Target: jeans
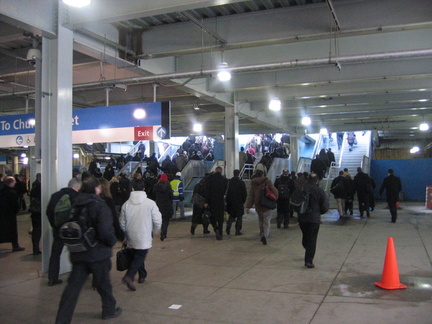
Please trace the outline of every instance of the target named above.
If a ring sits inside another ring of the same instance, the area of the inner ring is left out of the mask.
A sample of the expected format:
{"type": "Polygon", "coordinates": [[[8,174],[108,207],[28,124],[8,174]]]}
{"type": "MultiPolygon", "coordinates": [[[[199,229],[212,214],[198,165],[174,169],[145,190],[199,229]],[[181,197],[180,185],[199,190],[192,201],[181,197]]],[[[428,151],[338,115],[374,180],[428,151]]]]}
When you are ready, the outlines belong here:
{"type": "Polygon", "coordinates": [[[133,249],[133,260],[132,258],[131,264],[125,275],[125,276],[129,277],[133,282],[134,280],[135,275],[138,271],[139,277],[140,278],[146,278],[147,276],[147,271],[146,271],[144,262],[148,251],[148,249],[133,249]]]}
{"type": "Polygon", "coordinates": [[[317,238],[320,226],[320,224],[318,223],[306,223],[300,222],[299,224],[303,234],[302,240],[302,244],[305,249],[305,257],[304,259],[305,263],[312,263],[313,265],[313,259],[315,254],[316,248],[317,238]]]}
{"type": "Polygon", "coordinates": [[[89,274],[93,273],[93,282],[102,300],[102,316],[113,315],[115,312],[116,301],[112,293],[112,287],[109,274],[111,269],[111,259],[109,258],[95,262],[75,262],[72,266],[72,271],[68,279],[68,283],[63,292],[57,314],[56,324],[68,324],[71,322],[74,310],[81,290],[87,279],[89,274]]]}
{"type": "Polygon", "coordinates": [[[264,212],[262,211],[257,211],[258,215],[259,227],[261,236],[263,236],[267,239],[269,235],[270,229],[271,214],[272,210],[268,210],[264,212]]]}
{"type": "Polygon", "coordinates": [[[48,275],[48,279],[55,281],[57,281],[59,276],[60,266],[60,260],[61,254],[63,250],[64,244],[59,237],[55,236],[54,235],[54,240],[52,246],[50,258],[49,263],[48,275]]]}
{"type": "Polygon", "coordinates": [[[174,219],[178,218],[176,216],[176,212],[178,206],[180,209],[180,218],[184,218],[185,217],[184,206],[184,201],[176,200],[178,201],[173,200],[173,211],[172,218],[174,219]]]}

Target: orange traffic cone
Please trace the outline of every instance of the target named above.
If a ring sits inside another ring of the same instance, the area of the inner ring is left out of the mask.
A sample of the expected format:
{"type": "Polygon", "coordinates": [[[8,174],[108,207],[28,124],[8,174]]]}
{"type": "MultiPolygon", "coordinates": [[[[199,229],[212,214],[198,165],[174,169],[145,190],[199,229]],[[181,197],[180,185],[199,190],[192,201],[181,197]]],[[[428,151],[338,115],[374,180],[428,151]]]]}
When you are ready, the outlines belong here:
{"type": "Polygon", "coordinates": [[[405,285],[400,283],[397,261],[394,245],[393,238],[389,236],[388,240],[386,253],[381,282],[375,282],[375,285],[381,288],[386,289],[404,289],[408,287],[405,285]]]}

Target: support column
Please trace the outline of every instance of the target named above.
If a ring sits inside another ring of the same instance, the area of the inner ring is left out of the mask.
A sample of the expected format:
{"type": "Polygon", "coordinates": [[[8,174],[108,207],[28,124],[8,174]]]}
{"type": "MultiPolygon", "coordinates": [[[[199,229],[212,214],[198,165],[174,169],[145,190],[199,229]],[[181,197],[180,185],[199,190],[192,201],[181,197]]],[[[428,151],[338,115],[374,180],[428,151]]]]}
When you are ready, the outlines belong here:
{"type": "Polygon", "coordinates": [[[239,168],[239,157],[238,153],[239,149],[239,142],[238,138],[239,134],[239,126],[238,107],[236,102],[235,107],[225,107],[225,119],[224,146],[226,167],[224,171],[227,178],[232,178],[234,170],[239,168]]]}
{"type": "Polygon", "coordinates": [[[291,134],[290,137],[290,149],[291,171],[296,171],[297,169],[299,157],[298,151],[299,153],[298,140],[298,135],[296,134],[291,134]]]}
{"type": "MultiPolygon", "coordinates": [[[[42,60],[42,90],[41,139],[42,199],[42,210],[45,211],[51,194],[66,186],[72,175],[72,92],[73,32],[63,27],[59,23],[57,39],[43,39],[42,60]]],[[[52,233],[47,218],[43,213],[42,221],[43,231],[42,237],[43,247],[42,269],[45,273],[48,269],[52,240],[52,233]]],[[[62,254],[60,273],[69,272],[71,268],[67,252],[62,254]]]]}

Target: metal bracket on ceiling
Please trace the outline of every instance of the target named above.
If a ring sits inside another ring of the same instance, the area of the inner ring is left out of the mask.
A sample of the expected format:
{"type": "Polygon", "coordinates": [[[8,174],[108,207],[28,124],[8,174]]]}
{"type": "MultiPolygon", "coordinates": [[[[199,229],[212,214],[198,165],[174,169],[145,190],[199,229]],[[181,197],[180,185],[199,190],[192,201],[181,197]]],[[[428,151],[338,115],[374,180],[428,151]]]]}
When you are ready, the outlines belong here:
{"type": "Polygon", "coordinates": [[[180,14],[187,18],[193,23],[200,28],[205,32],[216,39],[222,47],[226,47],[227,41],[217,33],[214,31],[197,19],[191,14],[185,11],[182,11],[178,13],[180,14]]]}
{"type": "Polygon", "coordinates": [[[338,19],[333,5],[331,0],[326,0],[326,2],[332,15],[334,22],[335,22],[337,31],[341,31],[340,24],[338,19]]]}

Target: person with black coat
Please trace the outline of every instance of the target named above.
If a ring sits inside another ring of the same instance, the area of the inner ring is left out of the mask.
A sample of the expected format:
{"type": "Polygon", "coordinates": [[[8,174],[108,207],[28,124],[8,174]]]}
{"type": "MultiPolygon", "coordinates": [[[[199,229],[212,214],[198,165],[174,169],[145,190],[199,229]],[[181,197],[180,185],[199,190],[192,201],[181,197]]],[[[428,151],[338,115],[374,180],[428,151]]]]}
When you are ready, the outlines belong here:
{"type": "Polygon", "coordinates": [[[290,205],[290,195],[294,192],[296,187],[295,182],[291,178],[288,170],[284,169],[281,176],[277,178],[274,184],[279,193],[277,204],[277,228],[281,228],[282,223],[285,229],[289,229],[289,220],[293,213],[293,211],[290,205]]]}
{"type": "Polygon", "coordinates": [[[35,181],[32,183],[32,187],[30,193],[30,205],[29,209],[31,213],[32,229],[32,239],[33,255],[37,255],[41,254],[39,246],[40,241],[41,237],[42,224],[41,215],[41,174],[37,172],[35,181]]]}
{"type": "Polygon", "coordinates": [[[160,177],[158,181],[153,188],[153,192],[155,197],[155,201],[157,205],[162,216],[162,223],[160,235],[160,240],[163,241],[167,236],[167,232],[169,224],[169,221],[173,213],[172,202],[173,197],[173,193],[167,174],[163,173],[160,177]]]}
{"type": "Polygon", "coordinates": [[[326,169],[326,164],[320,159],[318,155],[316,155],[316,157],[311,163],[310,171],[316,174],[317,175],[319,180],[323,179],[326,169]]]}
{"type": "Polygon", "coordinates": [[[110,279],[112,248],[117,242],[113,225],[113,219],[109,208],[106,204],[103,199],[98,196],[102,190],[99,183],[93,176],[84,181],[80,190],[80,195],[75,199],[74,210],[76,216],[80,215],[81,211],[87,207],[87,220],[95,230],[97,239],[97,245],[84,252],[70,253],[70,260],[72,264],[72,271],[68,279],[68,283],[63,292],[58,309],[56,320],[56,324],[71,322],[74,310],[81,290],[86,281],[89,274],[93,273],[93,281],[100,296],[102,301],[102,319],[109,319],[117,317],[121,314],[122,309],[116,306],[116,300],[112,293],[112,285],[110,279]]]}
{"type": "Polygon", "coordinates": [[[55,222],[55,207],[61,198],[66,194],[68,195],[72,205],[78,195],[78,192],[81,186],[81,182],[78,178],[74,177],[68,182],[68,187],[63,188],[55,193],[51,195],[47,208],[46,213],[48,220],[52,228],[53,240],[50,258],[49,262],[48,275],[48,286],[53,286],[59,284],[63,282],[59,277],[60,265],[60,260],[61,254],[63,250],[64,245],[63,241],[59,238],[59,228],[55,222]]]}
{"type": "Polygon", "coordinates": [[[217,240],[222,240],[223,234],[223,230],[224,214],[225,208],[224,197],[227,187],[227,180],[222,174],[222,167],[218,166],[215,170],[215,173],[209,176],[206,187],[205,206],[210,208],[211,216],[211,221],[214,228],[217,240]]]}
{"type": "Polygon", "coordinates": [[[337,204],[337,209],[339,213],[340,218],[346,216],[345,206],[345,202],[348,197],[348,186],[349,186],[347,178],[344,175],[344,171],[340,171],[339,176],[334,179],[331,184],[330,189],[336,200],[337,204]]]}
{"type": "Polygon", "coordinates": [[[353,215],[353,203],[355,191],[354,181],[351,176],[350,174],[346,174],[344,170],[344,175],[347,180],[347,196],[345,200],[345,204],[344,213],[346,216],[348,211],[349,211],[351,216],[353,215]]]}
{"type": "Polygon", "coordinates": [[[309,200],[307,212],[303,214],[299,213],[298,220],[303,235],[302,240],[302,244],[305,249],[305,267],[310,268],[315,268],[313,261],[315,253],[318,234],[321,222],[321,215],[327,212],[329,208],[329,202],[327,196],[323,190],[323,189],[318,186],[319,180],[317,176],[311,175],[304,185],[305,191],[309,193],[309,200]]]}
{"type": "Polygon", "coordinates": [[[369,202],[370,204],[370,193],[372,189],[371,181],[369,176],[362,171],[362,168],[358,167],[357,170],[357,174],[354,178],[354,187],[357,194],[359,206],[360,217],[364,217],[364,211],[366,211],[367,217],[370,217],[369,202]]]}
{"type": "MultiPolygon", "coordinates": [[[[203,220],[203,215],[205,211],[205,208],[196,204],[193,204],[192,222],[190,231],[193,236],[195,234],[195,230],[198,224],[202,224],[203,226],[203,234],[209,234],[210,232],[208,229],[209,223],[203,220]]],[[[206,194],[206,183],[208,179],[209,175],[207,172],[198,184],[196,184],[193,190],[193,194],[198,194],[205,198],[206,194]]]]}
{"type": "Polygon", "coordinates": [[[391,216],[391,223],[395,223],[397,219],[397,203],[399,199],[399,194],[402,189],[402,185],[399,177],[395,177],[393,169],[388,169],[388,176],[384,179],[379,191],[380,196],[386,190],[386,198],[389,208],[391,216]]]}
{"type": "Polygon", "coordinates": [[[226,194],[226,210],[229,215],[227,222],[226,228],[226,232],[229,236],[232,224],[235,220],[235,235],[242,235],[241,228],[242,230],[242,220],[244,213],[244,204],[247,198],[247,193],[246,186],[243,180],[239,178],[240,170],[236,169],[233,171],[234,177],[228,181],[228,188],[226,194]]]}
{"type": "Polygon", "coordinates": [[[3,187],[0,191],[0,243],[12,242],[12,251],[17,252],[25,250],[25,248],[19,246],[18,241],[17,214],[20,208],[17,194],[13,187],[16,185],[16,181],[13,176],[9,176],[5,178],[3,183],[3,187]]]}

